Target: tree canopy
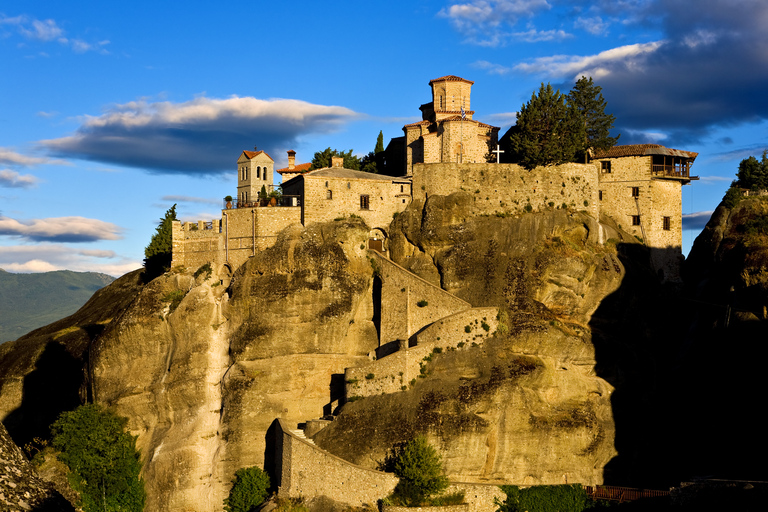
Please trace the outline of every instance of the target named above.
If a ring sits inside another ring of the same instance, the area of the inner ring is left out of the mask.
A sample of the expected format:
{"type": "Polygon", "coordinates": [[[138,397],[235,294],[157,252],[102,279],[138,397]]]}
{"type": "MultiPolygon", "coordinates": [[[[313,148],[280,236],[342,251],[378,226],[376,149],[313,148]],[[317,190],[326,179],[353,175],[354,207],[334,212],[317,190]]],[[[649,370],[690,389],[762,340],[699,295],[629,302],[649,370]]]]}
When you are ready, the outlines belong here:
{"type": "Polygon", "coordinates": [[[753,189],[768,189],[768,150],[765,150],[762,155],[761,161],[753,156],[748,157],[740,162],[737,174],[737,183],[740,188],[753,189]]]}
{"type": "Polygon", "coordinates": [[[577,110],[566,102],[566,96],[553,89],[551,85],[542,83],[538,93],[534,92],[529,102],[523,105],[517,115],[517,128],[511,136],[512,149],[517,161],[527,169],[542,165],[550,165],[573,161],[577,153],[584,145],[584,128],[577,110]]]}
{"type": "Polygon", "coordinates": [[[348,169],[360,170],[360,160],[352,154],[353,150],[351,149],[346,152],[329,148],[315,153],[311,162],[310,170],[318,169],[332,166],[332,157],[343,157],[343,166],[348,169]]]}
{"type": "Polygon", "coordinates": [[[228,496],[224,501],[224,510],[227,512],[248,512],[255,511],[258,506],[261,505],[268,496],[268,492],[270,485],[270,480],[269,475],[259,468],[255,466],[252,467],[239,469],[235,474],[233,485],[228,496]]]}
{"type": "Polygon", "coordinates": [[[394,450],[391,459],[391,466],[395,474],[401,479],[393,492],[394,499],[408,506],[418,506],[423,504],[432,496],[440,493],[448,487],[448,481],[443,472],[441,457],[424,436],[420,435],[394,450]]]}
{"type": "Polygon", "coordinates": [[[150,241],[149,245],[145,249],[145,257],[144,262],[146,282],[160,275],[164,272],[170,269],[172,258],[172,221],[176,220],[176,203],[170,209],[166,211],[150,241]]]}
{"type": "Polygon", "coordinates": [[[579,151],[584,157],[588,149],[608,149],[615,145],[620,136],[610,137],[610,131],[613,127],[615,116],[605,113],[606,102],[602,95],[602,88],[594,83],[591,77],[582,76],[576,83],[574,87],[567,96],[567,103],[578,112],[583,128],[583,140],[579,151]]]}
{"type": "Polygon", "coordinates": [[[144,484],[140,477],[141,463],[135,444],[136,438],[124,431],[128,420],[94,404],[89,404],[61,414],[51,427],[53,436],[52,445],[60,451],[59,459],[70,468],[70,483],[80,494],[85,512],[106,511],[143,511],[145,499],[144,484]]]}

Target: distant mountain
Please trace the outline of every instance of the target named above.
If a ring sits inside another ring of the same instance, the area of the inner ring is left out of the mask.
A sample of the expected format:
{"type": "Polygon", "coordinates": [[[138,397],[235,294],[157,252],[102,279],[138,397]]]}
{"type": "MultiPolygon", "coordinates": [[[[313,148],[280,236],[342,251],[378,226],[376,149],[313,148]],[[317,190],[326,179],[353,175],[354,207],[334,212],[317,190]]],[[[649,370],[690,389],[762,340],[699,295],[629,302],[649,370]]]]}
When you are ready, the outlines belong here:
{"type": "Polygon", "coordinates": [[[70,315],[79,309],[99,289],[111,283],[115,278],[105,274],[89,272],[60,271],[26,274],[10,273],[0,269],[0,343],[17,339],[30,331],[70,315]]]}

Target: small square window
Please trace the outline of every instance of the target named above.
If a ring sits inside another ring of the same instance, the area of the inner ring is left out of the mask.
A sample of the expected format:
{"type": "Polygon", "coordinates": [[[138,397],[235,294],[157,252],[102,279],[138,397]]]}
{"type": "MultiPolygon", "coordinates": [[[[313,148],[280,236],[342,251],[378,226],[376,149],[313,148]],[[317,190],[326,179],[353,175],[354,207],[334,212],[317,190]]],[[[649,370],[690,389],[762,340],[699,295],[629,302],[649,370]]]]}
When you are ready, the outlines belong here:
{"type": "Polygon", "coordinates": [[[632,224],[633,226],[637,226],[640,225],[640,216],[638,215],[633,215],[632,218],[632,224]]]}
{"type": "Polygon", "coordinates": [[[671,217],[667,216],[663,217],[663,230],[664,230],[668,231],[671,230],[671,217]]]}
{"type": "Polygon", "coordinates": [[[601,161],[601,168],[602,172],[607,173],[611,173],[611,161],[601,161]]]}
{"type": "Polygon", "coordinates": [[[638,187],[632,187],[631,192],[632,190],[632,197],[636,197],[635,198],[639,197],[640,193],[640,188],[638,187]]]}

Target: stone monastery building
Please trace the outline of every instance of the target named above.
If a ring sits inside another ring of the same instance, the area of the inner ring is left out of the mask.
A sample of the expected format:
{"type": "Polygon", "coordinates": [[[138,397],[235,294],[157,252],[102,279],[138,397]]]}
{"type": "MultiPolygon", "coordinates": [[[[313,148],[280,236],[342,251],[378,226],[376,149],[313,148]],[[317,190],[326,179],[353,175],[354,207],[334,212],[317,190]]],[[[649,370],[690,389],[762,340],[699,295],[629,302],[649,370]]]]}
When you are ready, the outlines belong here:
{"type": "Polygon", "coordinates": [[[423,121],[403,126],[404,136],[391,140],[387,155],[400,154],[405,175],[394,177],[342,168],[342,158],[334,158],[331,167],[309,171],[309,163],[295,165],[295,150],[288,151],[288,167],[275,171],[283,177],[281,198],[260,198],[262,189],[268,194],[274,190],[274,160],[264,151],[243,151],[237,161],[237,197],[227,202],[220,219],[190,223],[173,222],[173,264],[196,268],[208,262],[232,272],[255,254],[273,245],[279,232],[290,225],[329,221],[351,215],[360,216],[369,227],[369,248],[386,251],[388,230],[393,217],[415,200],[423,201],[432,195],[446,195],[462,191],[472,195],[475,214],[516,214],[553,209],[585,211],[598,221],[605,214],[647,246],[658,250],[653,252],[653,265],[665,278],[677,279],[682,253],[682,224],[681,187],[699,178],[690,175],[690,168],[698,153],[666,148],[657,144],[625,145],[594,153],[589,164],[571,163],[527,170],[515,164],[497,164],[499,128],[474,120],[470,102],[472,81],[450,75],[429,81],[433,101],[420,106],[423,121]]]}

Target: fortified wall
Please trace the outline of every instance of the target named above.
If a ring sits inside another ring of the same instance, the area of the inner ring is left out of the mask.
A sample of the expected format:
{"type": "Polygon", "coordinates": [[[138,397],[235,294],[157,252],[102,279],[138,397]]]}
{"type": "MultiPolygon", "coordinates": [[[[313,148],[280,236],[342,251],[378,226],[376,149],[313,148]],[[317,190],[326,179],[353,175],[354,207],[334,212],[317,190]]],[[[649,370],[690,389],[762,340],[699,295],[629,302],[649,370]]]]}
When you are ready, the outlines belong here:
{"type": "Polygon", "coordinates": [[[594,164],[579,164],[571,163],[548,167],[538,167],[532,170],[528,170],[516,164],[477,163],[462,164],[450,163],[413,164],[413,200],[425,200],[428,195],[447,195],[462,190],[472,194],[475,214],[488,214],[521,213],[528,211],[539,211],[555,208],[567,208],[580,211],[585,211],[595,218],[599,217],[599,184],[598,167],[594,164]]]}

